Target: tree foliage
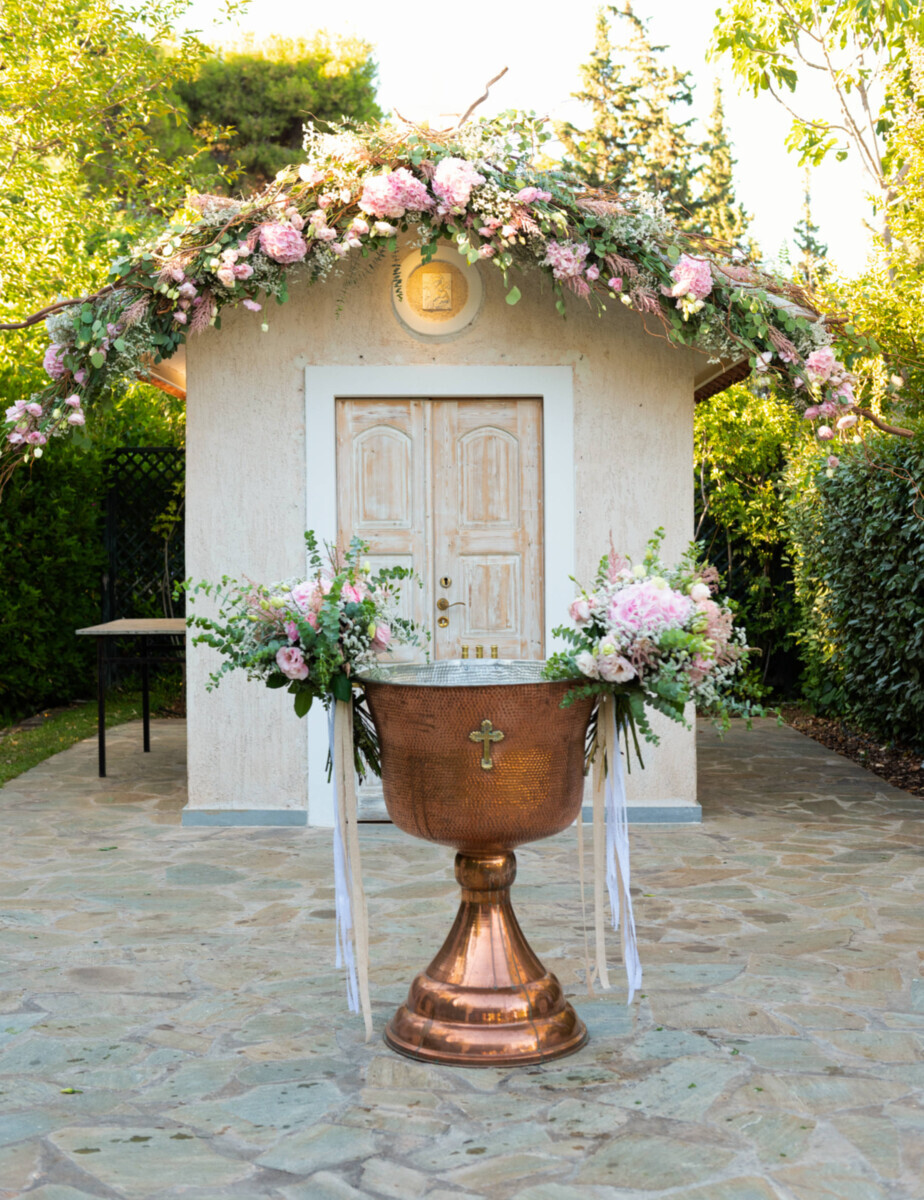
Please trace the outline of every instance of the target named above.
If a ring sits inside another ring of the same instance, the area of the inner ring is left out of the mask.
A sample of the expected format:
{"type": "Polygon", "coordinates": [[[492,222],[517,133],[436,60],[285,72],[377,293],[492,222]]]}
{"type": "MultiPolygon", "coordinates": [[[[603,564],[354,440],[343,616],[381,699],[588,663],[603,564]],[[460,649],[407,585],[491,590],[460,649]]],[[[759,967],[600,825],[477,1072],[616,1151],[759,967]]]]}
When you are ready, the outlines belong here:
{"type": "Polygon", "coordinates": [[[171,153],[189,152],[197,130],[207,135],[221,129],[223,136],[213,137],[209,155],[216,189],[220,189],[225,174],[234,179],[234,190],[246,192],[267,185],[283,167],[302,160],[303,126],[309,120],[322,124],[345,118],[367,123],[383,116],[375,99],[376,69],[369,44],[357,38],[333,39],[322,33],[309,38],[270,37],[260,42],[250,38],[225,47],[203,59],[195,73],[177,83],[176,91],[187,118],[186,146],[175,147],[171,153]]]}
{"type": "Polygon", "coordinates": [[[688,74],[662,62],[666,46],[652,45],[644,22],[634,13],[630,0],[625,0],[622,8],[610,6],[598,10],[595,43],[588,63],[581,67],[582,90],[574,95],[591,109],[591,129],[581,132],[568,122],[555,129],[566,150],[565,166],[592,187],[614,186],[624,191],[662,193],[671,216],[684,215],[696,207],[692,183],[699,169],[695,161],[697,147],[690,134],[691,119],[679,122],[672,111],[679,105],[691,105],[693,87],[688,74]]]}
{"type": "Polygon", "coordinates": [[[747,236],[750,218],[736,198],[733,174],[736,163],[726,129],[721,86],[717,79],[714,83],[713,105],[706,131],[706,140],[701,149],[704,159],[699,180],[700,195],[697,205],[697,224],[711,236],[733,247],[748,251],[755,256],[755,247],[747,236]]]}
{"type": "Polygon", "coordinates": [[[904,68],[909,45],[924,36],[924,12],[918,0],[753,0],[728,0],[718,12],[711,53],[728,55],[735,73],[755,96],[766,91],[785,107],[792,119],[787,145],[800,154],[800,162],[818,166],[832,151],[840,161],[853,151],[859,158],[875,196],[883,235],[888,243],[890,210],[894,197],[892,175],[902,162],[890,137],[897,124],[896,109],[911,82],[904,68]],[[830,117],[820,116],[797,95],[800,80],[817,72],[826,79],[833,104],[830,117]]]}
{"type": "Polygon", "coordinates": [[[800,420],[789,402],[768,389],[736,385],[697,406],[695,416],[695,476],[696,536],[708,558],[723,572],[727,592],[737,605],[750,644],[757,652],[751,662],[750,679],[778,695],[790,695],[797,686],[799,671],[796,642],[798,616],[788,551],[784,478],[792,445],[798,445],[800,420]]]}

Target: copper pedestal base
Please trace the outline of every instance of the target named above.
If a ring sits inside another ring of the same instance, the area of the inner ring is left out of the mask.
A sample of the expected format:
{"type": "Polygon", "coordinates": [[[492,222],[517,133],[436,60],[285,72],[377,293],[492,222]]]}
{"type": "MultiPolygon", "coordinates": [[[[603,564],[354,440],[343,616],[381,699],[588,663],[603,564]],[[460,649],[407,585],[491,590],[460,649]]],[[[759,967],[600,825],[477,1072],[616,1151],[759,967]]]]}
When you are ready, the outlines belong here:
{"type": "Polygon", "coordinates": [[[512,911],[509,892],[517,870],[513,851],[492,854],[456,854],[455,872],[462,889],[462,901],[451,932],[430,966],[413,981],[407,1001],[388,1024],[384,1040],[396,1051],[419,1060],[466,1066],[526,1065],[544,1062],[575,1052],[587,1041],[587,1030],[565,998],[557,978],[546,971],[529,946],[512,911]]]}

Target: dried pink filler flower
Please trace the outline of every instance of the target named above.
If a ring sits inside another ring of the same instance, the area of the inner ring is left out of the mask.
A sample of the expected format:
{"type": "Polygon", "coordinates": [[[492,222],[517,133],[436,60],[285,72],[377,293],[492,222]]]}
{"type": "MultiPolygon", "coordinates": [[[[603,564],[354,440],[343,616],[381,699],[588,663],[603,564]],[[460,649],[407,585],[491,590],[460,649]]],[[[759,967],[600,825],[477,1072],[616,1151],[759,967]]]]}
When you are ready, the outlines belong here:
{"type": "Polygon", "coordinates": [[[682,255],[678,263],[671,272],[671,277],[674,281],[674,285],[670,290],[670,294],[675,297],[692,296],[696,300],[703,300],[712,291],[712,278],[710,265],[706,260],[682,255]]]}
{"type": "Polygon", "coordinates": [[[268,257],[281,264],[291,264],[303,260],[307,252],[307,244],[301,234],[288,223],[271,222],[261,225],[259,234],[260,248],[268,257]]]}

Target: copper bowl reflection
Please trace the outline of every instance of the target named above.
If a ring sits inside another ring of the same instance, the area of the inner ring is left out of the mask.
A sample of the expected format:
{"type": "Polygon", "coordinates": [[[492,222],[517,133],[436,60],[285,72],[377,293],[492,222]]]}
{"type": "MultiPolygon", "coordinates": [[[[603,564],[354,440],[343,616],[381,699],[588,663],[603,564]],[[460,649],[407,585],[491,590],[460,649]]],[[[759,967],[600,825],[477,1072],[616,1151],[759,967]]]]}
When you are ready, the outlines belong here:
{"type": "Polygon", "coordinates": [[[558,980],[544,969],[524,938],[511,907],[509,891],[516,874],[515,846],[560,833],[579,816],[583,794],[584,741],[594,701],[583,699],[564,709],[560,705],[573,683],[542,681],[543,663],[494,660],[406,664],[380,668],[362,676],[367,700],[380,737],[384,800],[391,819],[406,833],[456,849],[456,876],[462,888],[462,902],[450,935],[430,966],[413,982],[407,1001],[389,1022],[385,1040],[398,1051],[424,1060],[469,1065],[542,1062],[580,1048],[587,1032],[562,994],[558,980]]]}

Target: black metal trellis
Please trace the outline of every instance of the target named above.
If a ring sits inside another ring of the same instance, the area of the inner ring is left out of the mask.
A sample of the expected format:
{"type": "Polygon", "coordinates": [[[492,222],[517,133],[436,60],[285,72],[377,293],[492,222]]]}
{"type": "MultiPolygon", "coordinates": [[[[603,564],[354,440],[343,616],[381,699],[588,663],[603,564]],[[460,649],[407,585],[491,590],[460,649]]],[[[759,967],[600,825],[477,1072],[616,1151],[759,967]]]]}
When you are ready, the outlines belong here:
{"type": "Polygon", "coordinates": [[[108,561],[102,589],[102,621],[109,621],[125,617],[179,617],[185,614],[184,598],[173,599],[173,585],[184,578],[184,538],[185,452],[173,447],[128,447],[117,450],[106,461],[105,543],[108,561]]]}

